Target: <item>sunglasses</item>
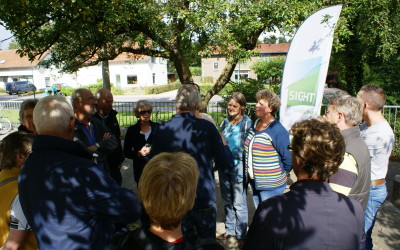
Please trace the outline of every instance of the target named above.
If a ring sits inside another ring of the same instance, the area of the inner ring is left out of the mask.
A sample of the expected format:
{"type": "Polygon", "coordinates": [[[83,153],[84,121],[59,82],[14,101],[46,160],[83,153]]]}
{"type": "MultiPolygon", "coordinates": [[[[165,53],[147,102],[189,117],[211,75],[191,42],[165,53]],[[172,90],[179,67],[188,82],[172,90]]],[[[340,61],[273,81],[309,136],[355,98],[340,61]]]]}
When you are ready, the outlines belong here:
{"type": "Polygon", "coordinates": [[[138,112],[140,113],[138,114],[142,115],[147,114],[145,113],[150,114],[152,113],[152,110],[143,110],[138,112]]]}

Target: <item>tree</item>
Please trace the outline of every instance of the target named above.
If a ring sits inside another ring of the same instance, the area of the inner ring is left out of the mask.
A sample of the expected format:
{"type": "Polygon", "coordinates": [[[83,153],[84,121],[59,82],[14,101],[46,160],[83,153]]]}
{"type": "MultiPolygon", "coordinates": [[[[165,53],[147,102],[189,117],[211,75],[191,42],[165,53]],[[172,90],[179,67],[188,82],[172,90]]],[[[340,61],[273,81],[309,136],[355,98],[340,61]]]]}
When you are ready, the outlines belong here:
{"type": "Polygon", "coordinates": [[[278,40],[278,39],[275,35],[271,35],[267,37],[264,37],[263,42],[265,44],[276,44],[278,40]]]}
{"type": "Polygon", "coordinates": [[[30,59],[40,58],[50,52],[47,65],[53,64],[61,66],[64,71],[75,71],[81,67],[98,64],[100,62],[113,59],[121,53],[126,52],[136,55],[141,54],[166,58],[172,61],[181,83],[193,83],[190,67],[191,60],[201,52],[203,56],[210,56],[215,49],[226,55],[228,63],[213,87],[203,97],[202,108],[204,108],[213,95],[217,94],[228,82],[238,61],[248,59],[252,54],[258,38],[264,32],[271,32],[277,30],[291,32],[316,7],[315,0],[306,1],[294,0],[271,1],[267,0],[200,0],[196,1],[182,0],[157,1],[145,0],[102,0],[48,1],[0,0],[0,6],[2,10],[1,23],[14,33],[21,48],[19,52],[23,55],[28,55],[30,59]]]}
{"type": "Polygon", "coordinates": [[[251,67],[254,71],[257,76],[257,80],[262,80],[270,82],[279,82],[283,75],[283,70],[285,61],[285,57],[283,56],[278,56],[276,57],[270,57],[269,60],[261,60],[254,63],[251,67]]]}
{"type": "Polygon", "coordinates": [[[20,46],[16,40],[14,39],[9,43],[8,48],[10,50],[15,49],[19,49],[20,47],[20,46]]]}
{"type": "Polygon", "coordinates": [[[355,0],[351,1],[321,1],[319,7],[323,7],[336,4],[343,2],[343,7],[335,33],[333,48],[331,59],[330,68],[339,72],[339,79],[342,79],[346,89],[349,93],[354,94],[359,90],[361,86],[370,82],[371,78],[370,72],[371,67],[387,64],[397,56],[400,43],[400,12],[398,11],[400,3],[399,0],[369,1],[368,0],[355,0]]]}

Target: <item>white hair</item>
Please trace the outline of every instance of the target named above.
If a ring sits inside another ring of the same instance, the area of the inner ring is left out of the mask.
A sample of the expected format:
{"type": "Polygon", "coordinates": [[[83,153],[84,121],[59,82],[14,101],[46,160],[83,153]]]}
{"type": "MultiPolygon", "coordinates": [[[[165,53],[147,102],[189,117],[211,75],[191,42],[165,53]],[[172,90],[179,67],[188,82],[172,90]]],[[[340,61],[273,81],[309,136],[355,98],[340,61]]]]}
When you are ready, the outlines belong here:
{"type": "Polygon", "coordinates": [[[61,96],[48,96],[41,99],[36,105],[34,109],[33,116],[33,120],[37,134],[43,134],[56,131],[61,132],[68,131],[70,121],[74,116],[73,108],[68,102],[65,97],[61,96]]]}
{"type": "Polygon", "coordinates": [[[200,94],[198,90],[194,85],[190,84],[183,84],[179,89],[176,98],[175,103],[176,101],[176,108],[181,110],[188,111],[194,111],[196,107],[200,102],[200,94]]]}

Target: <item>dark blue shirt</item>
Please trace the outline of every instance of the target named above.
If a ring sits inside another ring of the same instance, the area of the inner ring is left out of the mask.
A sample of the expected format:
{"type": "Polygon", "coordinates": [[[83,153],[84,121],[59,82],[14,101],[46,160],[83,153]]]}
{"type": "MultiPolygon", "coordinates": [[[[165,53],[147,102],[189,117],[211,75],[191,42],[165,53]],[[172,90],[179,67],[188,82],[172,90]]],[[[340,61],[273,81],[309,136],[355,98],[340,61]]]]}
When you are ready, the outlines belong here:
{"type": "Polygon", "coordinates": [[[30,156],[21,171],[19,178],[19,188],[20,200],[24,213],[36,236],[40,249],[107,249],[110,238],[114,232],[113,223],[133,223],[140,215],[140,204],[132,192],[119,186],[114,180],[92,163],[91,156],[79,143],[57,137],[40,135],[35,138],[30,156]]]}
{"type": "Polygon", "coordinates": [[[213,168],[213,159],[217,167],[226,164],[232,165],[232,155],[228,147],[224,147],[221,137],[214,124],[206,120],[197,118],[191,113],[178,113],[173,116],[171,120],[161,125],[154,137],[151,154],[155,155],[162,152],[186,152],[195,158],[198,164],[200,175],[197,190],[197,194],[194,209],[208,208],[216,202],[215,189],[215,182],[213,168]]]}

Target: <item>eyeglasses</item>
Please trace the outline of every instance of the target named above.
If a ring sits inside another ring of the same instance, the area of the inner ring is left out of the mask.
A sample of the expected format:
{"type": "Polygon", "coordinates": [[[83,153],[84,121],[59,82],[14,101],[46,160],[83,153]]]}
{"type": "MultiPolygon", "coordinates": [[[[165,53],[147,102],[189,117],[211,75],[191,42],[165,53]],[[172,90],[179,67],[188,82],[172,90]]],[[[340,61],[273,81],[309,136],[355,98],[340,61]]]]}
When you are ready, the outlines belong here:
{"type": "Polygon", "coordinates": [[[138,114],[142,115],[147,114],[145,113],[150,114],[152,113],[152,110],[143,110],[138,112],[140,113],[138,114]]]}

